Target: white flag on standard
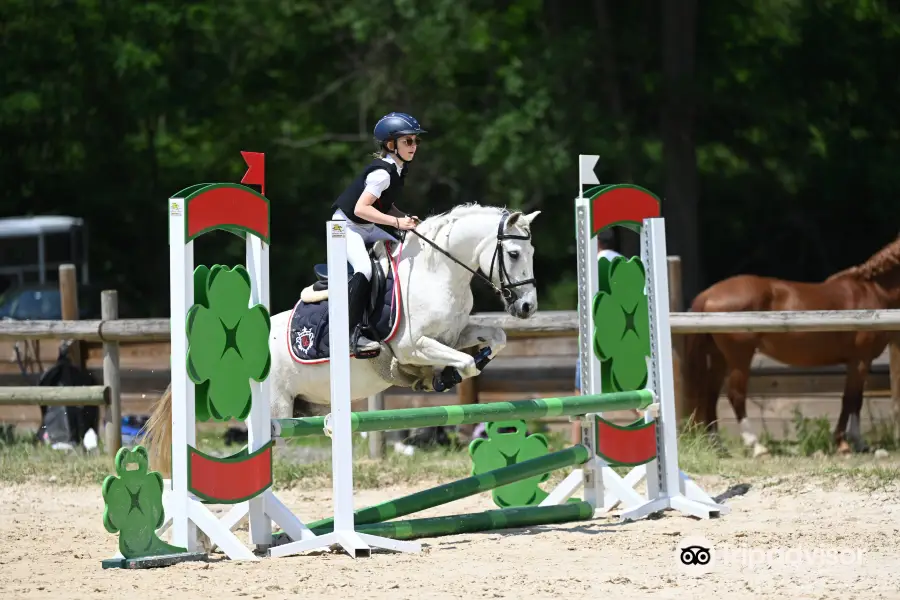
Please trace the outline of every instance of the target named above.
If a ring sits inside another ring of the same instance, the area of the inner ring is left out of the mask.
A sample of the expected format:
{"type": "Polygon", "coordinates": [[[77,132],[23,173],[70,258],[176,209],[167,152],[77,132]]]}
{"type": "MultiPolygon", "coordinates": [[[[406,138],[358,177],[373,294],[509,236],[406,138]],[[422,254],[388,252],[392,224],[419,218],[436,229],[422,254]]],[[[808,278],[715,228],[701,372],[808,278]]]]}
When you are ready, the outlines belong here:
{"type": "Polygon", "coordinates": [[[598,184],[600,183],[594,171],[595,166],[599,160],[599,155],[579,155],[579,179],[581,185],[588,184],[598,184]]]}

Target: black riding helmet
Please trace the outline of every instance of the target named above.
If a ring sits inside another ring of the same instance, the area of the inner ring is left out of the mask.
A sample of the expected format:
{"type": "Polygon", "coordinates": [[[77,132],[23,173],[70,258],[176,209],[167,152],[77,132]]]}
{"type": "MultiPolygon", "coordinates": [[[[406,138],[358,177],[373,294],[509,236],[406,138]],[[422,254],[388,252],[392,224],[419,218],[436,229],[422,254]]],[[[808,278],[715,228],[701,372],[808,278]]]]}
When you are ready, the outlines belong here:
{"type": "Polygon", "coordinates": [[[420,135],[426,133],[421,127],[417,119],[408,114],[399,112],[391,112],[380,119],[376,124],[374,130],[374,136],[380,148],[384,149],[388,140],[395,140],[406,135],[420,135]]]}

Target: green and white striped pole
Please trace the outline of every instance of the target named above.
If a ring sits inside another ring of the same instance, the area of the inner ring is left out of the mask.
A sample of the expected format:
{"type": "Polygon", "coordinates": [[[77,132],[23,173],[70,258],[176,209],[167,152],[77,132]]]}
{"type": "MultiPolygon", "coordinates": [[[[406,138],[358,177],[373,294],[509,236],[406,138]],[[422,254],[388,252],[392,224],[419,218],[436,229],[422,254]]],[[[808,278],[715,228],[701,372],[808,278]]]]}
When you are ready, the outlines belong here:
{"type": "MultiPolygon", "coordinates": [[[[632,409],[644,410],[655,401],[652,391],[640,390],[593,395],[547,398],[508,402],[401,409],[351,413],[351,431],[356,432],[367,432],[492,422],[511,419],[538,419],[544,417],[582,415],[590,413],[632,409]]],[[[323,434],[330,426],[329,416],[293,419],[276,419],[272,421],[273,437],[289,438],[323,434]]]]}
{"type": "MultiPolygon", "coordinates": [[[[582,445],[577,445],[567,449],[559,451],[425,490],[359,510],[354,513],[354,521],[357,525],[377,523],[404,516],[448,503],[509,484],[566,467],[585,463],[591,457],[588,449],[582,445]]],[[[308,525],[316,534],[329,531],[333,525],[333,519],[329,518],[314,522],[308,525]]]]}
{"type": "MultiPolygon", "coordinates": [[[[573,502],[560,505],[520,507],[494,510],[477,513],[359,525],[356,528],[358,532],[398,540],[411,540],[420,538],[513,528],[547,524],[551,524],[591,519],[595,511],[588,502],[573,502]]],[[[317,535],[329,533],[330,527],[312,531],[317,535]]]]}

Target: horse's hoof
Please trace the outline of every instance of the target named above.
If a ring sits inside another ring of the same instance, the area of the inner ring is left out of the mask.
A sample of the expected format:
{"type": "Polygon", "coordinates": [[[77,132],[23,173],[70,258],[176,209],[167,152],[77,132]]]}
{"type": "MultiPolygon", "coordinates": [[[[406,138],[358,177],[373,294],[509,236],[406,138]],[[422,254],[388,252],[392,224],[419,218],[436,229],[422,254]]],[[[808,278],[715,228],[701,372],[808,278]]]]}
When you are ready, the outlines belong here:
{"type": "Polygon", "coordinates": [[[872,452],[871,447],[865,442],[863,441],[853,442],[852,446],[854,453],[867,454],[872,452]]]}
{"type": "Polygon", "coordinates": [[[841,440],[838,444],[836,452],[838,454],[844,455],[849,454],[853,451],[849,445],[846,440],[841,440]]]}
{"type": "Polygon", "coordinates": [[[412,390],[418,392],[430,392],[434,391],[433,387],[429,384],[432,383],[424,379],[419,379],[414,381],[411,387],[412,390]]]}
{"type": "Polygon", "coordinates": [[[769,455],[769,450],[764,446],[760,443],[757,442],[754,446],[753,451],[753,458],[757,458],[761,456],[769,455]]]}
{"type": "Polygon", "coordinates": [[[394,445],[394,451],[399,454],[406,456],[412,456],[416,450],[414,446],[408,445],[398,441],[394,445]]]}

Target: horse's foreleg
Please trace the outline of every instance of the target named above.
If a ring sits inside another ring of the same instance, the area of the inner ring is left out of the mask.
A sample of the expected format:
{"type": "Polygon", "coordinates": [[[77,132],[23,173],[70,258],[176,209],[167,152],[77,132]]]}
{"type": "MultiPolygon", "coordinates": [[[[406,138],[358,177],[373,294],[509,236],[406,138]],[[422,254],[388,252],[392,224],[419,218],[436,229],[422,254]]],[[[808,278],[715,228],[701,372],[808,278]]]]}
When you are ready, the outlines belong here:
{"type": "MultiPolygon", "coordinates": [[[[507,337],[505,331],[499,327],[483,326],[469,324],[462,331],[456,346],[458,350],[477,355],[483,348],[489,348],[490,352],[486,358],[479,361],[476,365],[481,372],[486,367],[486,363],[493,359],[505,348],[507,337]]],[[[472,440],[476,424],[469,424],[457,426],[457,432],[462,440],[472,440]]],[[[479,401],[475,393],[475,402],[479,401]]]]}
{"type": "Polygon", "coordinates": [[[409,356],[402,357],[398,368],[407,377],[414,380],[410,387],[418,391],[434,391],[434,376],[446,367],[455,368],[462,379],[476,376],[480,372],[471,355],[484,348],[490,348],[489,360],[495,357],[506,347],[506,335],[504,330],[496,327],[472,325],[468,325],[462,330],[454,349],[431,338],[422,337],[415,345],[413,351],[409,356]],[[475,365],[473,372],[471,365],[475,365]]]}
{"type": "Polygon", "coordinates": [[[718,338],[717,342],[727,363],[727,393],[740,429],[741,436],[745,447],[752,450],[754,458],[768,453],[768,449],[760,443],[747,417],[746,400],[751,364],[756,345],[755,337],[751,335],[733,335],[726,338],[718,338]]]}
{"type": "Polygon", "coordinates": [[[435,339],[423,336],[416,341],[410,355],[404,362],[411,364],[436,367],[440,368],[449,366],[455,368],[463,379],[476,376],[479,372],[476,366],[474,357],[470,355],[445,345],[435,339]]]}
{"type": "Polygon", "coordinates": [[[463,329],[456,345],[457,349],[462,350],[472,350],[474,353],[484,348],[490,348],[490,353],[488,358],[492,360],[505,348],[507,338],[504,330],[497,327],[473,325],[469,324],[463,329]]]}
{"type": "Polygon", "coordinates": [[[847,366],[847,376],[840,414],[834,432],[834,439],[838,452],[843,453],[852,451],[864,452],[869,449],[861,437],[860,422],[864,393],[864,386],[870,366],[866,360],[850,361],[847,366]]]}

